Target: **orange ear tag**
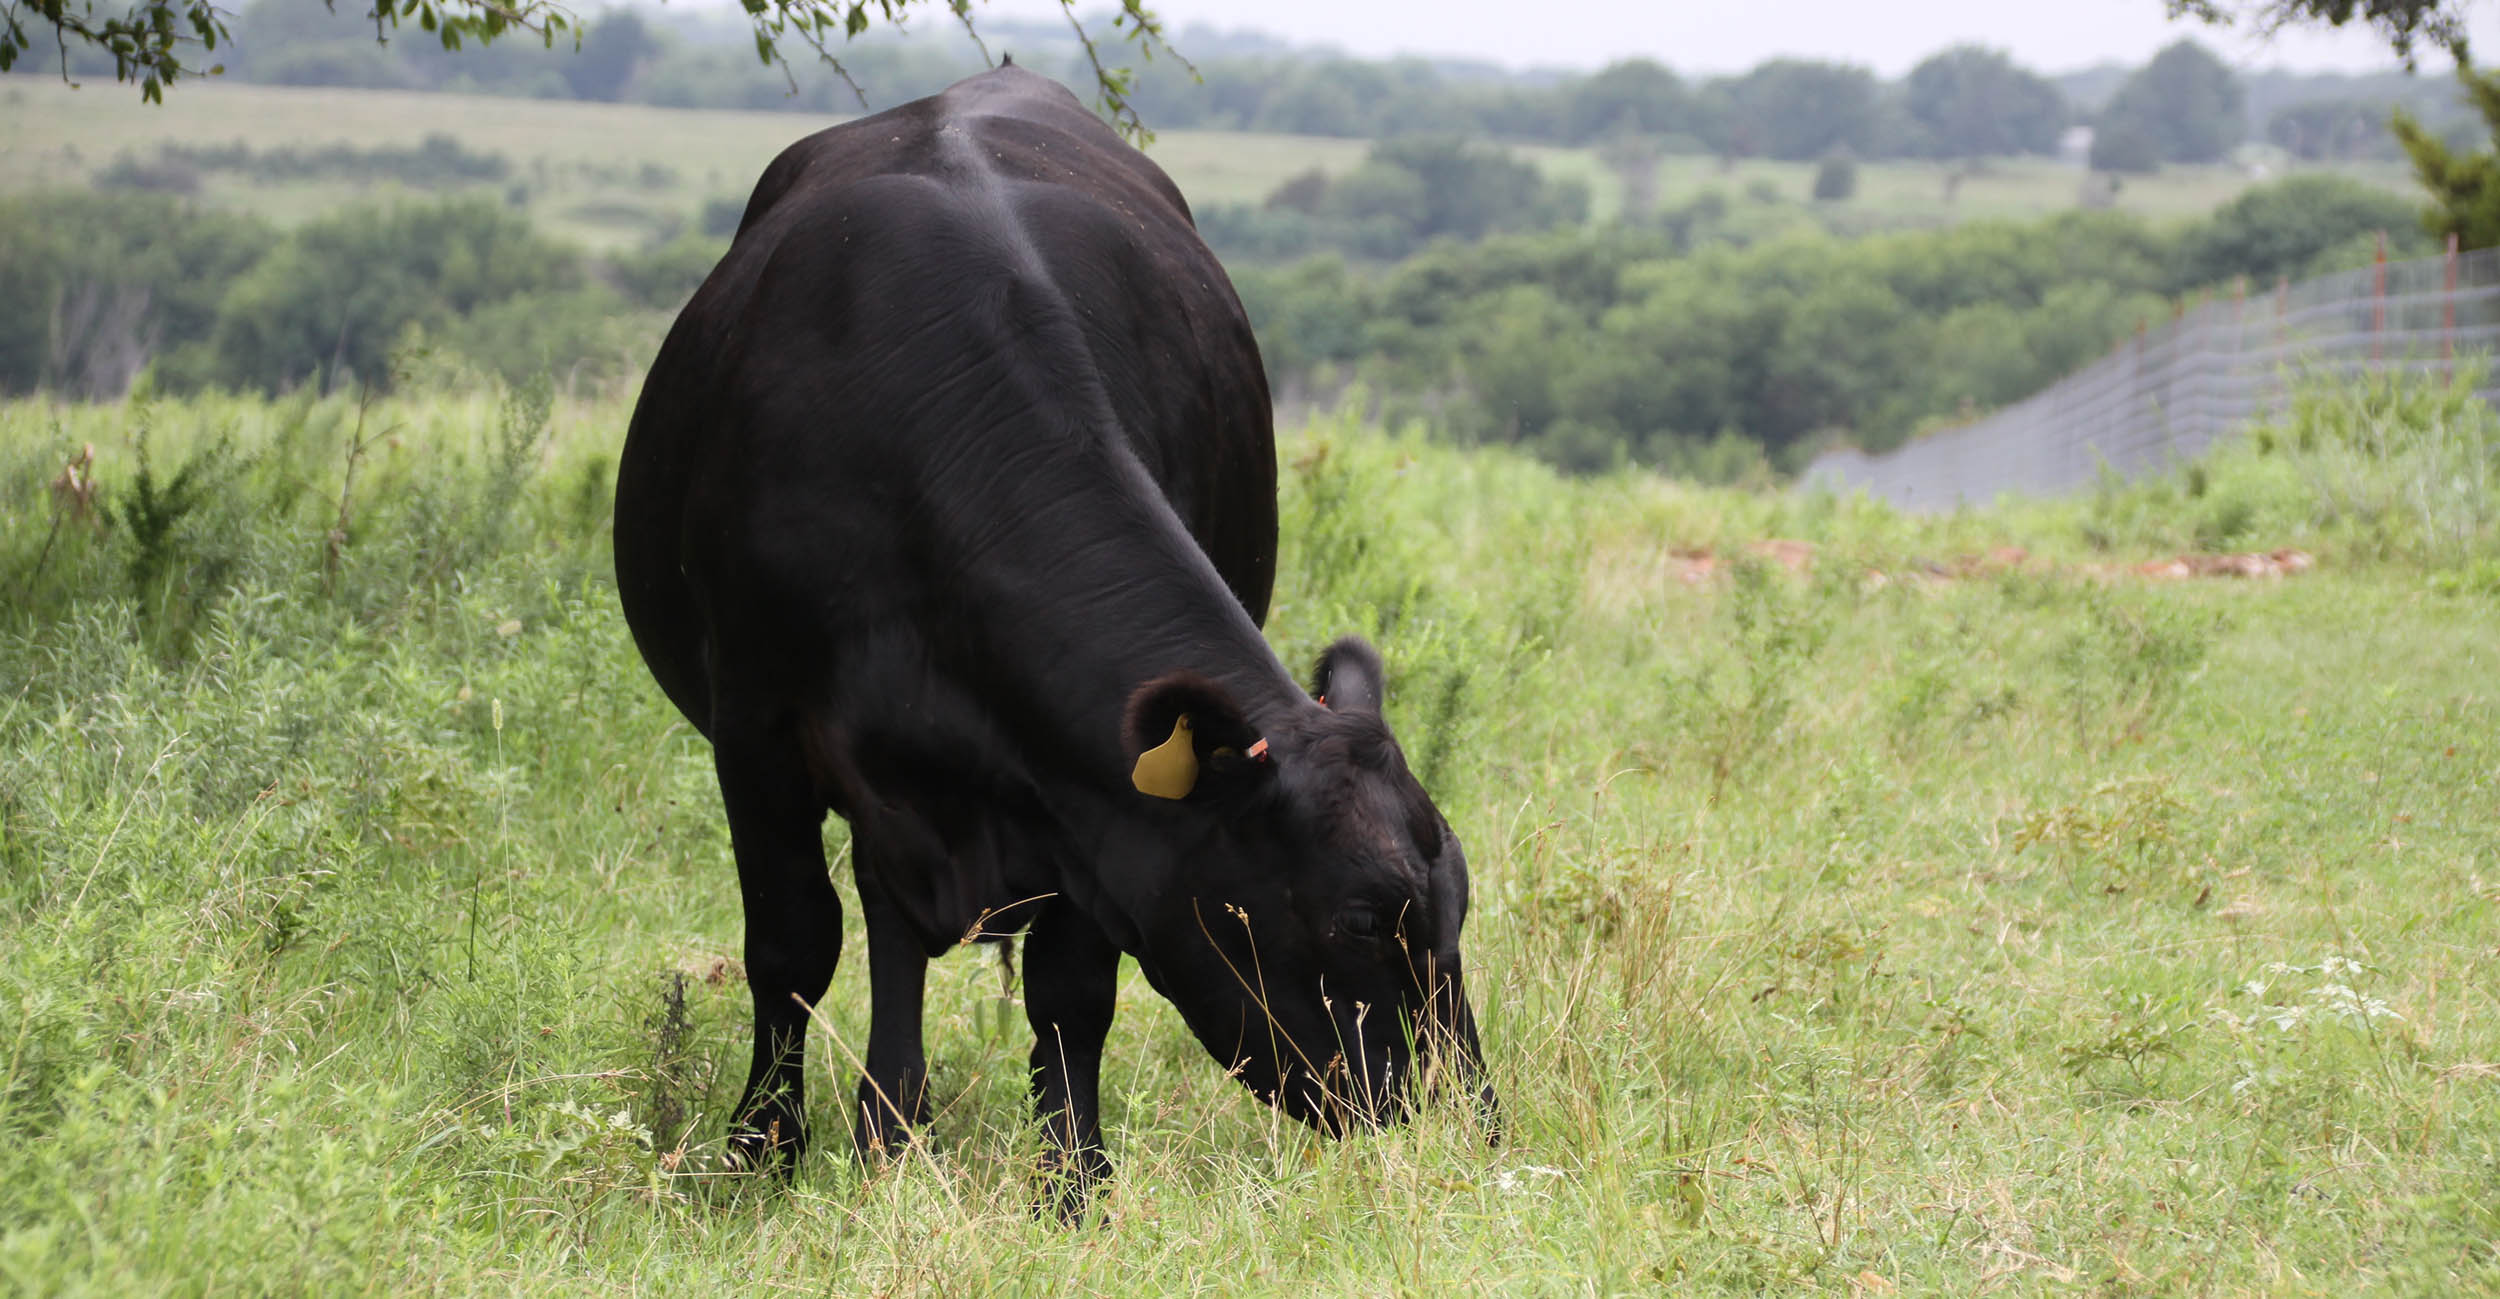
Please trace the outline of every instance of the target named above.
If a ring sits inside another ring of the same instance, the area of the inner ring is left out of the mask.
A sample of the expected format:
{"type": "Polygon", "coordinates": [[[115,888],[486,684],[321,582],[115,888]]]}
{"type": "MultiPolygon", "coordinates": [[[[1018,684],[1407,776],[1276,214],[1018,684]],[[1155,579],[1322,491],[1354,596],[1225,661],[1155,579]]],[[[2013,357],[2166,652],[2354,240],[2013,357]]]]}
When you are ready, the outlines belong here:
{"type": "Polygon", "coordinates": [[[1194,789],[1198,774],[1198,764],[1191,736],[1191,718],[1185,713],[1176,719],[1171,735],[1161,744],[1141,754],[1132,768],[1132,783],[1141,793],[1170,800],[1183,799],[1194,789]]]}

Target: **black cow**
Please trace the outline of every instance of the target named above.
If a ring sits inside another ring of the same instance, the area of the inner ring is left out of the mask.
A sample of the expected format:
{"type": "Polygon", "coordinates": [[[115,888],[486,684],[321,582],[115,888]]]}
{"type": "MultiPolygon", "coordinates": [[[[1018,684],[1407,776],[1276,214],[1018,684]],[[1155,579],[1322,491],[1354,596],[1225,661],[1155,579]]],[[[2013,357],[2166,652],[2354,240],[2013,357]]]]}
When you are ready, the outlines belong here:
{"type": "Polygon", "coordinates": [[[1460,843],[1406,767],[1381,714],[1381,663],[1367,645],[1342,640],[1319,660],[1314,698],[1297,687],[1260,635],[1273,580],[1276,522],[1270,398],[1244,312],[1169,179],[1052,82],[1011,66],[797,142],[765,170],[730,250],[675,323],[642,391],[618,473],[616,547],[622,604],[638,645],[665,692],[711,742],[741,880],[756,1038],[732,1149],[750,1164],[787,1159],[803,1143],[801,1041],[840,956],[841,915],[818,833],[828,807],[848,820],[869,948],[873,1012],[854,1130],[863,1152],[903,1139],[927,1114],[921,1008],[926,962],[965,940],[1022,930],[1034,1093],[1064,1190],[1105,1174],[1095,1093],[1120,953],[1130,953],[1211,1053],[1261,1097],[1326,1130],[1396,1117],[1433,1054],[1475,1086],[1480,1059],[1458,948],[1469,888],[1460,843]]]}

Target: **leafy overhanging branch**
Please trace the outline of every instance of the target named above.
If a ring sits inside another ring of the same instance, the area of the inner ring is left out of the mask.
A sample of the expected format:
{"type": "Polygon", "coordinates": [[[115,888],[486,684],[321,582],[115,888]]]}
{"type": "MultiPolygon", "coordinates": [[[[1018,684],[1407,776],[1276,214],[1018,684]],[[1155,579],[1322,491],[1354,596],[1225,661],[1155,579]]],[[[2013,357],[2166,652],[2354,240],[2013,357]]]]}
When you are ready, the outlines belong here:
{"type": "Polygon", "coordinates": [[[2446,141],[2401,109],[2395,112],[2391,126],[2413,164],[2416,179],[2432,199],[2423,214],[2423,226],[2435,237],[2454,236],[2465,249],[2500,246],[2500,72],[2480,72],[2461,66],[2457,73],[2466,96],[2484,122],[2496,144],[2480,150],[2452,150],[2446,141]]]}
{"type": "Polygon", "coordinates": [[[2445,51],[2461,65],[2468,62],[2467,12],[2473,0],[2253,0],[2165,0],[2171,18],[2192,17],[2216,26],[2230,26],[2244,19],[2259,34],[2269,37],[2290,26],[2317,25],[2339,28],[2358,21],[2385,41],[2411,71],[2424,45],[2445,51]]]}

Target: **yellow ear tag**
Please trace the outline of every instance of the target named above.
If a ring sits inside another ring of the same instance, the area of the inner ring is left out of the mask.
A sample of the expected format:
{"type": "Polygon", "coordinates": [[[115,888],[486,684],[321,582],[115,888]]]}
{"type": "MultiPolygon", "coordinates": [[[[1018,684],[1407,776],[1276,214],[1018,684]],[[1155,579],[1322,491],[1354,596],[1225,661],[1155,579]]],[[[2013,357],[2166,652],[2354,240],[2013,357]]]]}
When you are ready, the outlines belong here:
{"type": "Polygon", "coordinates": [[[1133,766],[1132,783],[1141,793],[1175,801],[1185,797],[1193,790],[1198,774],[1198,764],[1191,737],[1190,717],[1184,714],[1176,719],[1172,733],[1165,742],[1141,754],[1133,766]]]}

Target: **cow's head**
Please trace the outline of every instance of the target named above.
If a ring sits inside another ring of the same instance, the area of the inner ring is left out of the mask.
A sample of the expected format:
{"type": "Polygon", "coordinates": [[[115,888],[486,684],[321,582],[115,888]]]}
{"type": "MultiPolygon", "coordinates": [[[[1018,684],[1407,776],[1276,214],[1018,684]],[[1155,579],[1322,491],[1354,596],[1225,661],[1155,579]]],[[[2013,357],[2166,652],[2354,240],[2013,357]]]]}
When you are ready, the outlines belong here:
{"type": "Polygon", "coordinates": [[[1442,1079],[1477,1092],[1490,1113],[1476,1029],[1463,983],[1460,935],[1468,904],[1468,871],[1460,842],[1407,767],[1381,712],[1383,669],[1371,646],[1349,637],[1321,656],[1313,690],[1319,702],[1257,729],[1223,688],[1195,676],[1165,677],[1140,688],[1129,705],[1125,728],[1140,791],[1177,802],[1179,834],[1169,866],[1142,890],[1140,965],[1220,1063],[1261,1097],[1327,1132],[1400,1117],[1419,1078],[1442,1079]]]}

